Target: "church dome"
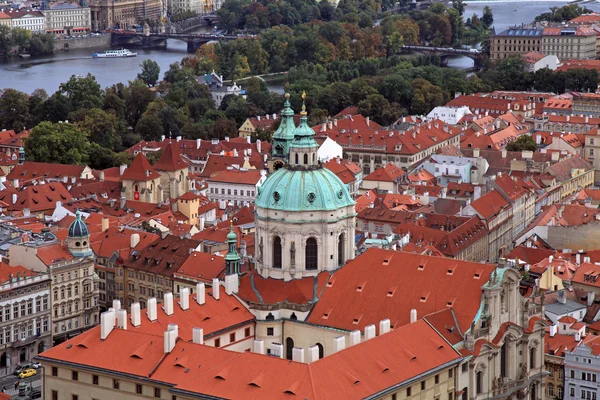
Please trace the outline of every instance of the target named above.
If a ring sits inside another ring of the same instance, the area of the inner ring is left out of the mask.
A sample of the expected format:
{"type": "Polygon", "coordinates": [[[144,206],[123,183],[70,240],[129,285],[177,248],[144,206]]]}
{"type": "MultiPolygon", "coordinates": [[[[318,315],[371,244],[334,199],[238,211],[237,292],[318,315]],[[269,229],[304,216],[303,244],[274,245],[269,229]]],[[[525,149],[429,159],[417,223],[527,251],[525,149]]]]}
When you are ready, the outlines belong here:
{"type": "Polygon", "coordinates": [[[314,169],[296,169],[283,168],[270,175],[259,189],[257,198],[255,202],[256,207],[274,210],[298,212],[305,211],[324,211],[335,210],[355,204],[345,185],[336,175],[326,168],[321,167],[314,169]]]}
{"type": "Polygon", "coordinates": [[[81,214],[78,210],[76,213],[76,217],[75,221],[73,221],[69,227],[68,232],[68,237],[73,238],[81,237],[85,237],[89,236],[88,228],[84,221],[81,218],[81,214]]]}

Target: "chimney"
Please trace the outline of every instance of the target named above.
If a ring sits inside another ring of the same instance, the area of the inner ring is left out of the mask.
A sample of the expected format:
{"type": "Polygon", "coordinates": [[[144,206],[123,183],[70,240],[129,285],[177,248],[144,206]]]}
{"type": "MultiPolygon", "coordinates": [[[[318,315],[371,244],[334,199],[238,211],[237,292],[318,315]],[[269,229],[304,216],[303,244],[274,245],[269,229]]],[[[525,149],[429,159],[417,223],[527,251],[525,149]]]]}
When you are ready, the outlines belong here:
{"type": "Polygon", "coordinates": [[[566,294],[564,290],[560,290],[562,291],[559,291],[557,297],[557,301],[562,304],[566,304],[566,294]]]}
{"type": "Polygon", "coordinates": [[[251,142],[251,138],[252,137],[248,136],[246,138],[247,143],[250,144],[251,142]]]}
{"type": "Polygon", "coordinates": [[[536,135],[536,141],[535,139],[536,145],[540,145],[541,143],[541,135],[539,134],[536,135]]]}
{"type": "Polygon", "coordinates": [[[417,321],[417,310],[415,309],[411,309],[410,314],[410,323],[413,323],[417,321]]]}
{"type": "Polygon", "coordinates": [[[381,320],[379,324],[379,335],[382,335],[390,332],[390,326],[391,324],[389,319],[383,319],[385,320],[381,320]]]}
{"type": "Polygon", "coordinates": [[[558,151],[553,151],[551,154],[551,161],[556,162],[559,160],[560,154],[558,151]]]}
{"type": "Polygon", "coordinates": [[[369,324],[371,325],[367,325],[364,329],[364,341],[369,340],[375,337],[376,336],[375,333],[376,328],[374,324],[369,324]]]}
{"type": "Polygon", "coordinates": [[[167,315],[172,315],[173,313],[173,294],[170,292],[164,294],[163,299],[163,309],[167,315]]]}
{"type": "Polygon", "coordinates": [[[116,311],[117,317],[117,327],[120,329],[127,330],[127,311],[124,309],[119,309],[116,311]]]}
{"type": "Polygon", "coordinates": [[[193,343],[198,344],[204,344],[203,328],[194,327],[193,330],[193,343]]]}
{"type": "Polygon", "coordinates": [[[345,336],[340,336],[333,339],[333,353],[336,353],[340,351],[345,349],[345,336]]]}
{"type": "Polygon", "coordinates": [[[139,243],[140,241],[140,237],[139,233],[135,233],[130,236],[130,246],[132,249],[136,247],[139,243]]]}
{"type": "Polygon", "coordinates": [[[473,158],[479,158],[480,156],[480,149],[478,148],[474,148],[473,151],[473,158]]]}
{"type": "Polygon", "coordinates": [[[213,296],[215,300],[219,300],[220,296],[220,284],[219,279],[213,277],[212,282],[213,296]]]}
{"type": "Polygon", "coordinates": [[[196,301],[199,305],[203,305],[205,302],[205,284],[203,283],[197,283],[196,286],[196,301]]]}
{"type": "Polygon", "coordinates": [[[119,299],[114,299],[112,303],[112,308],[116,310],[122,309],[121,308],[121,303],[119,299]]]}
{"type": "Polygon", "coordinates": [[[575,341],[577,342],[581,341],[581,336],[580,332],[576,332],[575,335],[575,341]]]}
{"type": "Polygon", "coordinates": [[[109,229],[109,219],[105,217],[103,217],[102,220],[102,231],[105,231],[109,229]]]}
{"type": "Polygon", "coordinates": [[[308,363],[311,363],[319,360],[319,347],[316,345],[312,346],[311,345],[308,349],[307,360],[308,363]]]}
{"type": "Polygon", "coordinates": [[[164,141],[166,137],[164,136],[166,135],[161,135],[161,142],[164,141]]]}
{"type": "Polygon", "coordinates": [[[196,149],[200,149],[201,147],[201,139],[196,139],[196,149]]]}
{"type": "Polygon", "coordinates": [[[272,343],[271,346],[271,353],[274,354],[278,354],[279,358],[284,358],[283,349],[283,345],[278,343],[272,343]]]}
{"type": "Polygon", "coordinates": [[[361,334],[359,330],[353,330],[355,331],[351,331],[349,335],[348,346],[349,347],[359,344],[361,339],[361,334]]]}
{"type": "Polygon", "coordinates": [[[205,218],[206,217],[202,216],[200,218],[200,226],[199,230],[202,231],[205,229],[205,218]]]}
{"type": "Polygon", "coordinates": [[[127,168],[127,165],[125,164],[121,164],[119,168],[120,168],[120,176],[122,176],[127,168]]]}
{"type": "Polygon", "coordinates": [[[225,292],[229,295],[233,294],[234,293],[238,293],[239,289],[239,277],[237,273],[233,273],[225,276],[225,280],[224,284],[225,288],[225,292]]]}
{"type": "Polygon", "coordinates": [[[168,330],[164,332],[164,353],[167,354],[172,352],[175,346],[176,341],[177,337],[177,331],[175,330],[168,330]]]}
{"type": "Polygon", "coordinates": [[[593,304],[595,299],[595,292],[592,291],[588,292],[587,301],[588,308],[589,306],[590,308],[593,304]]]}
{"type": "Polygon", "coordinates": [[[224,138],[226,142],[229,142],[230,141],[230,137],[229,136],[225,136],[224,138]]]}
{"type": "Polygon", "coordinates": [[[147,316],[150,321],[155,321],[157,318],[157,302],[156,298],[152,297],[154,298],[149,298],[147,302],[147,313],[146,311],[147,316]]]}
{"type": "Polygon", "coordinates": [[[126,205],[127,200],[125,196],[121,196],[120,201],[120,206],[119,204],[120,208],[119,206],[120,209],[124,209],[126,205]]]}
{"type": "Polygon", "coordinates": [[[180,300],[179,304],[182,310],[188,310],[189,308],[189,288],[182,288],[180,292],[180,300]]]}
{"type": "Polygon", "coordinates": [[[29,217],[30,215],[30,209],[28,208],[23,208],[23,216],[25,217],[29,217]]]}
{"type": "Polygon", "coordinates": [[[577,253],[576,256],[576,265],[580,265],[581,263],[581,254],[577,253]]]}
{"type": "Polygon", "coordinates": [[[13,179],[13,187],[16,189],[20,188],[19,187],[19,179],[13,179]]]}
{"type": "Polygon", "coordinates": [[[554,337],[558,332],[558,326],[555,324],[554,324],[549,327],[549,331],[550,337],[554,337]]]}
{"type": "Polygon", "coordinates": [[[366,118],[366,122],[367,126],[370,126],[370,118],[368,115],[366,118]]]}
{"type": "Polygon", "coordinates": [[[253,353],[259,354],[263,354],[264,356],[265,352],[264,341],[262,340],[254,340],[253,343],[253,347],[252,349],[253,353]]]}
{"type": "Polygon", "coordinates": [[[506,158],[507,154],[507,150],[505,149],[503,149],[502,152],[502,158],[506,158]]]}
{"type": "Polygon", "coordinates": [[[331,121],[328,121],[328,125],[330,130],[334,129],[333,128],[333,121],[329,120],[331,121]]]}
{"type": "Polygon", "coordinates": [[[141,324],[141,318],[140,303],[136,302],[131,305],[131,324],[135,327],[140,326],[141,324]]]}
{"type": "Polygon", "coordinates": [[[99,181],[102,182],[105,180],[105,176],[104,171],[100,171],[99,176],[99,181]]]}
{"type": "Polygon", "coordinates": [[[256,142],[256,149],[259,154],[263,153],[262,152],[261,149],[262,147],[260,139],[257,139],[256,142]]]}
{"type": "Polygon", "coordinates": [[[182,136],[177,136],[176,138],[176,142],[180,142],[182,138],[182,136]]]}
{"type": "Polygon", "coordinates": [[[16,203],[18,199],[18,195],[15,193],[13,193],[12,196],[12,204],[15,204],[16,203]]]}
{"type": "Polygon", "coordinates": [[[114,311],[106,311],[101,314],[101,340],[105,340],[112,331],[114,329],[115,323],[115,316],[113,312],[114,311]]]}
{"type": "Polygon", "coordinates": [[[300,363],[304,363],[304,350],[303,348],[295,347],[292,350],[292,361],[298,362],[300,363]]]}
{"type": "Polygon", "coordinates": [[[176,324],[168,324],[168,328],[167,330],[171,331],[175,331],[176,337],[180,336],[178,334],[178,325],[176,324]]]}

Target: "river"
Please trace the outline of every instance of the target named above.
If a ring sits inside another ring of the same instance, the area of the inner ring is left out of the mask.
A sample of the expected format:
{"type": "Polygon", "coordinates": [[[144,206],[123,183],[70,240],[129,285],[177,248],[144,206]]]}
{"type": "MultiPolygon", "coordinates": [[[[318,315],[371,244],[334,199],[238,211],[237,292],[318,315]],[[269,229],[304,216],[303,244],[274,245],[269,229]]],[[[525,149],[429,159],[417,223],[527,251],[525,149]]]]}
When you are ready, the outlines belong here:
{"type": "MultiPolygon", "coordinates": [[[[144,59],[151,59],[157,62],[161,69],[161,76],[173,62],[178,62],[187,55],[186,43],[175,40],[169,40],[166,49],[134,49],[139,55],[135,58],[109,59],[91,59],[91,53],[105,49],[96,49],[74,50],[66,52],[60,51],[49,57],[32,58],[27,60],[17,59],[0,62],[0,89],[7,88],[12,88],[29,93],[38,88],[43,88],[50,94],[56,91],[61,83],[67,81],[71,75],[85,75],[90,72],[103,87],[134,79],[141,68],[139,66],[144,59]]],[[[488,5],[492,9],[494,16],[494,27],[497,33],[512,25],[529,23],[535,16],[548,11],[550,7],[566,5],[567,1],[507,1],[500,0],[485,2],[467,2],[464,18],[470,17],[475,13],[481,16],[484,6],[488,5]]],[[[466,57],[454,57],[448,60],[448,67],[461,69],[473,67],[473,61],[466,57]]],[[[585,6],[595,11],[600,11],[600,3],[584,3],[585,6]]],[[[269,86],[271,90],[281,91],[281,87],[276,84],[269,86]]]]}

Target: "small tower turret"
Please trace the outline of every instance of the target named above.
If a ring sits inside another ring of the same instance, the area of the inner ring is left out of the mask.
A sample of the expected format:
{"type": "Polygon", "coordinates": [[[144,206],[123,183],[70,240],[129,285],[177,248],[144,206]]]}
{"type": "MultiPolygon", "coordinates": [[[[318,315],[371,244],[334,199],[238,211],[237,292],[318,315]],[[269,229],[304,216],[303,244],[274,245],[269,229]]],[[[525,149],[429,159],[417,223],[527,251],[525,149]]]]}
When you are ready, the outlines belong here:
{"type": "Polygon", "coordinates": [[[84,257],[91,256],[92,252],[89,241],[90,236],[89,231],[87,226],[81,217],[81,213],[77,210],[75,221],[72,222],[68,230],[68,235],[66,239],[67,248],[72,255],[76,257],[84,257]]]}
{"type": "Polygon", "coordinates": [[[225,257],[226,269],[226,275],[239,274],[241,273],[241,257],[237,250],[237,236],[233,229],[233,219],[230,225],[230,231],[227,236],[228,248],[228,252],[225,257]]]}

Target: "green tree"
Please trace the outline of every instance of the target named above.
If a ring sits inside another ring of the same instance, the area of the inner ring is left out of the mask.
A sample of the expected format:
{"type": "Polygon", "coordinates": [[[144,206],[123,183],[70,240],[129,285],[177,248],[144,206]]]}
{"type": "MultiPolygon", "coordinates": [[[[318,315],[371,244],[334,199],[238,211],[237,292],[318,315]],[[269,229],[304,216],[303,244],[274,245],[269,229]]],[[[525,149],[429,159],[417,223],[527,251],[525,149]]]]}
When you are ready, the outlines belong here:
{"type": "Polygon", "coordinates": [[[113,150],[118,148],[121,142],[119,132],[120,129],[118,120],[114,114],[108,113],[100,109],[96,108],[87,111],[83,120],[77,123],[77,127],[86,134],[91,141],[98,144],[103,147],[113,150]]]}
{"type": "Polygon", "coordinates": [[[116,166],[114,161],[116,154],[111,150],[96,143],[91,143],[88,147],[87,153],[88,157],[88,164],[90,168],[100,170],[116,166]]]}
{"type": "Polygon", "coordinates": [[[13,89],[6,89],[0,97],[0,126],[4,129],[11,129],[19,132],[27,128],[27,125],[30,119],[29,108],[29,98],[26,94],[13,89]]]}
{"type": "Polygon", "coordinates": [[[149,88],[143,83],[136,80],[128,87],[124,94],[125,104],[125,113],[128,124],[133,127],[136,127],[139,120],[149,106],[156,97],[156,93],[149,88]]]}
{"type": "Polygon", "coordinates": [[[20,53],[26,50],[29,44],[30,38],[31,40],[32,35],[31,31],[23,28],[13,28],[11,33],[12,39],[12,44],[18,46],[20,53]]]}
{"type": "Polygon", "coordinates": [[[114,166],[116,166],[125,165],[130,166],[133,161],[134,157],[130,154],[126,152],[121,152],[114,155],[114,159],[113,162],[114,166]]]}
{"type": "Polygon", "coordinates": [[[485,6],[483,10],[483,14],[481,18],[482,23],[483,23],[486,28],[490,28],[492,25],[494,21],[493,14],[491,9],[489,6],[485,6]]]}
{"type": "Polygon", "coordinates": [[[0,25],[0,54],[5,54],[9,52],[11,48],[12,44],[11,32],[11,28],[5,25],[0,25]]]}
{"type": "Polygon", "coordinates": [[[96,82],[96,78],[92,75],[88,73],[86,77],[78,77],[73,74],[67,83],[62,83],[59,87],[59,92],[68,98],[71,104],[70,110],[82,108],[101,108],[103,103],[103,94],[100,85],[96,82]]]}
{"type": "Polygon", "coordinates": [[[515,141],[511,142],[507,145],[507,151],[516,151],[529,150],[533,151],[537,150],[537,146],[534,140],[531,136],[527,135],[521,135],[515,141]]]}
{"type": "Polygon", "coordinates": [[[239,127],[248,117],[248,103],[243,97],[239,96],[233,96],[229,101],[225,113],[228,118],[235,121],[239,127]]]}
{"type": "Polygon", "coordinates": [[[147,154],[147,158],[151,165],[154,165],[159,160],[162,155],[163,151],[161,150],[159,150],[159,151],[147,154]]]}
{"type": "Polygon", "coordinates": [[[79,165],[83,165],[87,163],[88,159],[88,150],[89,144],[85,133],[77,129],[75,125],[67,123],[60,123],[42,122],[33,129],[25,142],[25,150],[30,161],[79,165]]]}
{"type": "Polygon", "coordinates": [[[452,6],[459,14],[461,17],[464,13],[465,9],[465,5],[463,0],[452,0],[452,6]]]}
{"type": "Polygon", "coordinates": [[[157,82],[159,78],[160,74],[160,68],[158,64],[154,61],[149,59],[145,59],[140,66],[142,67],[142,71],[137,75],[137,79],[141,80],[149,86],[154,86],[157,82]]]}

